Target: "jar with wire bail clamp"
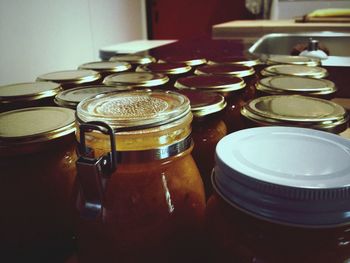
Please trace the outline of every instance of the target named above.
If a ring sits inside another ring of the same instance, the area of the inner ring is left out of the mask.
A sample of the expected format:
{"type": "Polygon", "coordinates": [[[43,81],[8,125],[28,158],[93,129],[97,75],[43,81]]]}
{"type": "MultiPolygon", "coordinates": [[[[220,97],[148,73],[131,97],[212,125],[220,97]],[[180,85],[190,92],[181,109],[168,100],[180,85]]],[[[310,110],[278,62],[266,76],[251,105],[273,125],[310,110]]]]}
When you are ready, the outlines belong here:
{"type": "Polygon", "coordinates": [[[346,130],[348,126],[349,115],[343,107],[331,101],[317,98],[297,95],[274,95],[272,96],[266,96],[255,99],[246,104],[241,111],[242,116],[246,123],[247,127],[268,126],[291,126],[309,128],[326,131],[334,133],[340,133],[346,130]]]}
{"type": "Polygon", "coordinates": [[[41,106],[54,106],[54,96],[63,90],[60,84],[52,82],[29,82],[27,83],[19,83],[7,85],[0,86],[0,112],[18,109],[23,108],[41,106]]]}
{"type": "Polygon", "coordinates": [[[350,141],[333,134],[317,130],[291,127],[263,127],[242,130],[225,136],[218,144],[216,151],[216,164],[212,179],[215,192],[208,201],[206,212],[206,224],[210,242],[212,258],[219,262],[229,261],[236,262],[292,263],[299,262],[342,263],[350,261],[350,196],[349,187],[350,165],[350,141]]]}
{"type": "Polygon", "coordinates": [[[0,165],[1,175],[0,194],[3,212],[0,220],[1,244],[1,259],[7,262],[34,262],[39,259],[43,262],[54,262],[62,260],[73,251],[74,246],[73,241],[73,214],[74,210],[73,193],[76,172],[75,167],[76,158],[75,149],[75,116],[73,110],[59,107],[33,107],[4,112],[0,114],[0,165]]]}
{"type": "Polygon", "coordinates": [[[227,133],[227,128],[223,120],[223,114],[226,104],[224,97],[217,93],[211,93],[192,90],[179,90],[178,92],[188,97],[190,101],[192,114],[195,116],[192,125],[192,135],[194,142],[194,148],[192,152],[193,157],[200,171],[205,187],[206,197],[208,197],[212,192],[211,179],[210,179],[212,170],[214,167],[215,148],[220,139],[224,137],[227,133]]]}
{"type": "Polygon", "coordinates": [[[97,71],[81,69],[76,69],[78,70],[68,70],[52,72],[41,75],[37,77],[36,81],[49,81],[59,83],[63,88],[64,89],[68,89],[84,85],[91,85],[98,84],[101,80],[101,75],[97,71]]]}
{"type": "Polygon", "coordinates": [[[203,184],[197,167],[191,155],[193,144],[190,136],[192,116],[189,101],[185,96],[174,92],[152,91],[136,91],[130,92],[101,94],[83,101],[77,107],[77,120],[80,127],[78,134],[80,144],[79,149],[80,155],[77,165],[77,175],[80,191],[77,205],[80,215],[78,237],[79,250],[78,255],[80,262],[114,261],[129,262],[140,262],[145,259],[158,261],[161,257],[163,262],[177,262],[185,257],[195,261],[201,253],[202,230],[205,202],[203,184]]]}
{"type": "Polygon", "coordinates": [[[224,96],[227,103],[224,114],[223,119],[227,127],[228,133],[237,130],[244,128],[244,124],[241,119],[240,112],[242,106],[246,103],[244,99],[245,93],[245,84],[244,80],[238,77],[215,75],[199,75],[197,76],[192,76],[181,78],[179,78],[175,84],[175,87],[180,90],[197,90],[201,92],[219,93],[224,96]]]}

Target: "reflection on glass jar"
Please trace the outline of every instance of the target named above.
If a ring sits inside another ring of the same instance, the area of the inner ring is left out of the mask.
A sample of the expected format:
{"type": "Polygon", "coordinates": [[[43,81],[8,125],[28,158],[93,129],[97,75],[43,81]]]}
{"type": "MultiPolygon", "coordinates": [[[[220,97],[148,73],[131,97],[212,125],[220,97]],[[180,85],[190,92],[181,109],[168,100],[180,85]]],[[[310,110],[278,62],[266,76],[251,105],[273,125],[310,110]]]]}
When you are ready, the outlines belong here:
{"type": "Polygon", "coordinates": [[[174,85],[177,79],[184,76],[188,75],[191,70],[191,66],[188,65],[184,63],[167,63],[163,62],[165,63],[152,63],[144,65],[139,66],[136,68],[136,72],[151,72],[164,74],[168,76],[169,77],[169,81],[167,84],[167,88],[171,90],[172,89],[174,89],[174,85]]]}
{"type": "Polygon", "coordinates": [[[0,161],[1,179],[0,194],[3,212],[0,220],[1,244],[1,258],[5,259],[9,256],[9,262],[34,262],[39,259],[44,262],[51,262],[58,259],[66,253],[71,253],[72,247],[73,225],[73,186],[75,179],[75,163],[76,159],[75,148],[75,118],[73,110],[55,107],[35,107],[5,112],[0,115],[0,161]]]}
{"type": "Polygon", "coordinates": [[[130,63],[125,62],[121,61],[97,61],[95,62],[91,62],[83,64],[78,67],[78,69],[92,70],[96,71],[100,73],[102,79],[109,75],[122,72],[129,71],[132,67],[130,63]]]}
{"type": "Polygon", "coordinates": [[[194,148],[192,153],[193,157],[196,162],[203,180],[205,188],[206,196],[207,198],[212,192],[211,179],[211,174],[214,164],[215,148],[220,139],[224,137],[227,133],[227,128],[222,119],[224,110],[227,105],[223,96],[217,93],[211,93],[192,90],[179,90],[178,92],[188,97],[190,101],[191,109],[194,119],[192,125],[192,135],[194,142],[194,148]]]}
{"type": "Polygon", "coordinates": [[[214,64],[202,66],[196,69],[195,74],[200,75],[206,74],[226,76],[232,76],[241,78],[245,81],[246,85],[244,99],[247,100],[251,99],[255,97],[255,84],[257,80],[254,68],[242,65],[243,64],[214,64]]]}
{"type": "Polygon", "coordinates": [[[256,87],[259,96],[274,95],[290,95],[295,94],[316,97],[327,99],[333,98],[337,90],[336,86],[332,81],[323,79],[305,78],[307,77],[289,76],[278,75],[276,76],[272,76],[261,79],[257,82],[256,87]]]}
{"type": "Polygon", "coordinates": [[[228,132],[235,131],[244,128],[244,123],[242,122],[240,113],[242,106],[246,103],[244,99],[245,97],[245,84],[244,80],[238,77],[215,75],[199,75],[197,76],[191,76],[183,78],[178,79],[176,83],[175,82],[175,87],[180,90],[197,90],[203,92],[213,92],[218,93],[224,96],[227,103],[225,110],[223,119],[227,128],[228,132]]]}
{"type": "Polygon", "coordinates": [[[61,84],[64,90],[84,85],[90,85],[99,84],[102,79],[101,80],[101,75],[97,71],[81,69],[77,69],[79,70],[69,70],[53,72],[48,73],[41,75],[37,77],[36,81],[49,81],[61,84]]]}
{"type": "Polygon", "coordinates": [[[348,125],[349,115],[343,107],[331,101],[311,97],[296,95],[284,95],[280,96],[274,95],[257,98],[251,101],[242,108],[241,113],[246,123],[246,127],[269,126],[292,126],[310,128],[336,133],[340,133],[347,129],[348,125]]]}
{"type": "Polygon", "coordinates": [[[115,86],[119,88],[117,89],[122,89],[122,87],[128,87],[125,89],[130,89],[130,87],[133,89],[167,89],[167,84],[169,80],[169,77],[165,75],[160,73],[144,72],[127,72],[125,73],[113,74],[108,76],[104,79],[103,84],[110,86],[115,86]]]}
{"type": "Polygon", "coordinates": [[[201,255],[201,234],[205,204],[203,184],[197,167],[191,155],[192,141],[190,136],[192,116],[188,99],[184,96],[174,92],[136,92],[112,93],[98,96],[85,100],[78,105],[77,116],[80,126],[80,157],[77,164],[78,177],[81,188],[78,206],[80,212],[78,242],[79,246],[79,261],[84,262],[107,262],[119,260],[123,262],[140,262],[145,259],[177,262],[184,257],[195,260],[201,255]],[[91,162],[100,164],[101,169],[89,166],[91,158],[89,152],[84,153],[84,143],[93,150],[98,161],[91,162]]]}
{"type": "Polygon", "coordinates": [[[216,150],[217,162],[213,176],[213,185],[216,193],[211,196],[207,204],[206,219],[213,259],[220,263],[228,259],[233,262],[258,262],[275,263],[284,262],[289,263],[302,262],[341,263],[350,261],[350,207],[349,202],[350,194],[348,185],[350,172],[350,141],[333,134],[309,129],[285,127],[265,127],[243,130],[226,136],[219,143],[216,150]]]}
{"type": "Polygon", "coordinates": [[[28,83],[19,83],[8,85],[0,86],[0,112],[18,109],[30,107],[41,106],[54,106],[54,102],[53,100],[56,94],[63,90],[59,83],[49,82],[30,82],[28,83]]]}

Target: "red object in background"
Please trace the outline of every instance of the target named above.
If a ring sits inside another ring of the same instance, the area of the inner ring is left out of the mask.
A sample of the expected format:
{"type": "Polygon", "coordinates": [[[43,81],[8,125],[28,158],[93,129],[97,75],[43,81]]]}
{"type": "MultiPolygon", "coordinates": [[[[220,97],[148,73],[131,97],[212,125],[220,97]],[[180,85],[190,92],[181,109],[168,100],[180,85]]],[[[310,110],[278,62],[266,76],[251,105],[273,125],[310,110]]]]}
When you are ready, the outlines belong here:
{"type": "Polygon", "coordinates": [[[148,35],[148,39],[187,39],[196,36],[210,36],[212,25],[234,20],[250,19],[250,16],[245,7],[245,0],[178,0],[174,1],[168,0],[146,0],[147,5],[148,35]]]}

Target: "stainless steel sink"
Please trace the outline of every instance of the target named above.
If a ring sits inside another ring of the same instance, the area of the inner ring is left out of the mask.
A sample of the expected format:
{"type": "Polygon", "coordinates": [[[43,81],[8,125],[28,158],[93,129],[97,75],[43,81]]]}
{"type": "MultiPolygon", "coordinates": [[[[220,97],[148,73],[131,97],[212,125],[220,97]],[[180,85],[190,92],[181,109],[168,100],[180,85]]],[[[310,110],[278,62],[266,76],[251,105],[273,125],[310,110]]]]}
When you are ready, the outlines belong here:
{"type": "Polygon", "coordinates": [[[253,44],[249,50],[249,52],[260,57],[264,60],[268,55],[276,54],[283,55],[290,55],[293,48],[299,44],[307,44],[310,38],[317,40],[320,44],[325,46],[329,50],[330,54],[326,60],[322,60],[322,65],[329,66],[350,66],[350,33],[320,32],[313,32],[311,33],[300,33],[292,34],[276,33],[268,34],[262,37],[253,44]]]}

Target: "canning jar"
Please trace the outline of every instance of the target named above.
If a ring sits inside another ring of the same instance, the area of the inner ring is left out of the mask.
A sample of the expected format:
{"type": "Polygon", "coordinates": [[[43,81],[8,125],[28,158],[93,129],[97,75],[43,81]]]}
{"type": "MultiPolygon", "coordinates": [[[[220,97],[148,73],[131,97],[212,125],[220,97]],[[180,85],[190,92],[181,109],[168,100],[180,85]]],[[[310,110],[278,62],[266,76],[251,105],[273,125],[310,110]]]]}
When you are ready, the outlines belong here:
{"type": "Polygon", "coordinates": [[[1,176],[0,197],[3,209],[0,221],[1,245],[1,258],[11,262],[52,262],[67,253],[71,253],[72,248],[74,199],[73,186],[75,179],[75,163],[76,159],[75,148],[75,117],[74,110],[56,107],[34,107],[0,113],[0,164],[1,176]]]}
{"type": "Polygon", "coordinates": [[[211,179],[211,172],[214,167],[215,148],[220,139],[224,137],[227,133],[227,128],[223,120],[223,114],[226,104],[224,97],[217,93],[211,93],[192,90],[179,90],[178,92],[189,98],[191,107],[191,110],[194,117],[192,124],[192,137],[194,141],[194,148],[192,152],[193,157],[198,167],[203,180],[203,181],[207,198],[212,192],[211,179]]]}
{"type": "Polygon", "coordinates": [[[297,65],[282,64],[278,65],[275,65],[269,66],[263,69],[260,73],[263,77],[277,75],[283,75],[294,76],[307,77],[320,79],[328,76],[328,72],[325,68],[317,67],[313,67],[302,65],[297,65]]]}
{"type": "Polygon", "coordinates": [[[98,84],[101,80],[101,76],[97,71],[80,69],[78,70],[69,70],[53,72],[48,73],[41,75],[37,77],[36,81],[50,81],[58,83],[64,88],[62,89],[68,89],[84,85],[91,85],[98,84]]]}
{"type": "Polygon", "coordinates": [[[169,81],[167,84],[168,89],[174,89],[174,85],[177,79],[184,76],[188,75],[191,70],[191,66],[188,65],[184,63],[169,63],[163,62],[165,63],[152,63],[144,65],[139,66],[136,68],[136,72],[148,72],[159,73],[167,75],[169,77],[169,81]]]}
{"type": "Polygon", "coordinates": [[[308,66],[320,66],[321,64],[321,60],[317,58],[314,58],[302,56],[279,55],[270,55],[266,60],[266,64],[270,65],[281,64],[301,65],[308,66]]]}
{"type": "Polygon", "coordinates": [[[12,110],[29,107],[40,106],[53,106],[54,104],[53,100],[56,94],[60,92],[62,88],[59,83],[49,82],[31,82],[27,83],[19,83],[1,86],[0,87],[0,112],[12,110]]]}
{"type": "Polygon", "coordinates": [[[190,136],[192,116],[188,99],[184,96],[173,92],[155,92],[136,91],[101,95],[82,101],[77,108],[77,116],[79,125],[80,156],[77,163],[78,181],[81,190],[78,200],[78,209],[80,213],[78,236],[80,262],[137,262],[148,261],[177,262],[185,257],[190,259],[202,254],[200,245],[202,225],[204,216],[205,200],[203,185],[198,169],[191,155],[193,144],[190,136]],[[96,155],[92,158],[91,149],[96,155]]]}
{"type": "Polygon", "coordinates": [[[256,85],[258,96],[275,95],[287,95],[296,94],[317,97],[327,99],[333,98],[337,90],[337,89],[333,81],[322,79],[317,79],[304,77],[276,75],[277,76],[272,76],[263,78],[259,80],[256,85]]]}
{"type": "Polygon", "coordinates": [[[101,79],[103,79],[108,75],[122,72],[129,71],[132,67],[130,63],[121,61],[97,61],[95,62],[91,62],[83,64],[78,67],[78,69],[93,70],[99,72],[101,76],[101,79]]]}
{"type": "Polygon", "coordinates": [[[100,85],[95,85],[93,86],[84,86],[62,91],[57,94],[54,99],[55,103],[59,106],[68,108],[75,109],[79,103],[81,101],[89,97],[91,97],[99,94],[108,92],[125,91],[131,89],[131,88],[126,86],[116,87],[100,85]]]}
{"type": "Polygon", "coordinates": [[[244,80],[238,77],[215,75],[200,75],[196,76],[192,76],[181,78],[179,78],[175,84],[175,87],[180,90],[197,90],[203,92],[213,92],[218,93],[224,96],[227,103],[224,114],[223,119],[229,133],[233,131],[238,130],[244,128],[244,124],[242,121],[240,113],[241,107],[246,103],[244,99],[245,93],[245,84],[244,80]]]}
{"type": "Polygon", "coordinates": [[[275,95],[271,96],[266,96],[255,99],[251,101],[242,107],[241,113],[246,123],[247,127],[268,126],[293,126],[317,129],[334,133],[340,133],[346,130],[348,126],[349,115],[343,107],[331,101],[317,98],[297,95],[275,95]]]}
{"type": "Polygon", "coordinates": [[[135,70],[139,65],[143,65],[156,62],[156,59],[152,56],[148,55],[136,54],[125,54],[123,55],[119,55],[113,56],[108,60],[113,62],[117,61],[126,62],[130,64],[131,64],[132,67],[131,70],[135,70]]]}
{"type": "Polygon", "coordinates": [[[246,56],[215,56],[217,57],[213,57],[209,58],[207,63],[210,65],[217,64],[236,64],[250,67],[254,67],[261,64],[261,61],[257,58],[250,57],[246,56]]]}
{"type": "Polygon", "coordinates": [[[113,74],[108,76],[104,79],[103,84],[110,86],[118,86],[120,90],[123,86],[128,88],[132,87],[132,89],[167,89],[167,84],[169,80],[169,77],[165,75],[160,73],[144,72],[127,72],[125,73],[113,74]]]}
{"type": "Polygon", "coordinates": [[[207,63],[207,59],[203,57],[198,55],[184,54],[177,54],[179,55],[175,55],[169,56],[159,59],[159,62],[164,63],[164,62],[171,63],[184,63],[187,65],[191,66],[192,68],[191,72],[193,72],[196,67],[203,65],[207,63]]]}
{"type": "Polygon", "coordinates": [[[254,98],[256,93],[255,88],[255,84],[257,79],[254,68],[238,64],[213,64],[211,65],[207,65],[199,67],[195,70],[195,74],[200,75],[206,74],[219,75],[224,75],[238,77],[242,78],[246,84],[244,99],[247,100],[254,98]]]}
{"type": "Polygon", "coordinates": [[[212,257],[217,262],[231,261],[236,262],[293,263],[297,262],[304,263],[316,262],[325,263],[342,263],[350,261],[350,194],[349,190],[350,162],[350,141],[330,133],[310,129],[286,127],[264,127],[243,130],[226,136],[218,144],[216,151],[216,165],[212,180],[215,194],[211,196],[207,204],[206,219],[212,257]]]}

